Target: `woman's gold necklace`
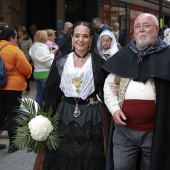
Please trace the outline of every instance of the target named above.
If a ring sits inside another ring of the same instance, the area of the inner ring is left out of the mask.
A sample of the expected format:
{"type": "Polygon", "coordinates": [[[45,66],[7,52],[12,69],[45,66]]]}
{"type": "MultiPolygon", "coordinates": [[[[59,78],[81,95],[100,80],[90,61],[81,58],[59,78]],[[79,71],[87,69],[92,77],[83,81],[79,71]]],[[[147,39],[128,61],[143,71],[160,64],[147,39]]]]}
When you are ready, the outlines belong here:
{"type": "MultiPolygon", "coordinates": [[[[72,79],[72,83],[75,85],[76,89],[76,92],[79,93],[79,89],[80,85],[82,82],[82,81],[81,77],[75,77],[72,79]]],[[[75,111],[73,112],[73,116],[76,117],[80,116],[81,112],[79,108],[79,104],[78,103],[80,99],[81,98],[76,99],[75,97],[75,103],[76,103],[75,107],[75,111]]]]}
{"type": "MultiPolygon", "coordinates": [[[[80,85],[82,82],[82,81],[81,77],[75,77],[72,79],[72,83],[74,84],[76,88],[76,92],[79,93],[79,89],[80,85]]],[[[75,111],[73,113],[74,118],[75,117],[79,117],[81,113],[80,109],[79,108],[79,103],[78,105],[80,98],[76,99],[75,97],[75,103],[76,103],[75,107],[75,111]]],[[[81,57],[75,50],[74,53],[79,59],[79,63],[82,64],[83,64],[83,58],[84,58],[88,55],[88,51],[81,57]]]]}
{"type": "Polygon", "coordinates": [[[84,58],[88,55],[88,51],[81,57],[75,50],[74,53],[79,59],[79,63],[82,64],[83,62],[83,58],[84,58]]]}

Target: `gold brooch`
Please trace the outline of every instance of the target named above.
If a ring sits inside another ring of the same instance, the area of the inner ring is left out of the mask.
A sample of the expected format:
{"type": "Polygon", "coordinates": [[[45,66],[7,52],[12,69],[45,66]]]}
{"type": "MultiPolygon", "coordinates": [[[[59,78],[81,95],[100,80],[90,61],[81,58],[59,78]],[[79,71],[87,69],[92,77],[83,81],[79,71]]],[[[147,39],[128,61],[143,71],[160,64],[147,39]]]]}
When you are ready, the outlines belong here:
{"type": "Polygon", "coordinates": [[[74,77],[72,80],[72,81],[76,88],[76,91],[78,94],[80,85],[82,83],[82,79],[79,77],[74,77]]]}

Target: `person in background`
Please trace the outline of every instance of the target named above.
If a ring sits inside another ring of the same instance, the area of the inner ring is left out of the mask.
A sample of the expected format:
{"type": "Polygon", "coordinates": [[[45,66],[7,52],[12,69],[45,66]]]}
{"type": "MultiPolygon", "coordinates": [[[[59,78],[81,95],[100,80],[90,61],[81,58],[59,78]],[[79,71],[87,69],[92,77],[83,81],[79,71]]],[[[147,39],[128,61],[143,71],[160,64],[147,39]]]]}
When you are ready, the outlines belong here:
{"type": "Polygon", "coordinates": [[[56,39],[56,43],[59,47],[63,45],[65,42],[65,40],[69,38],[70,36],[73,24],[70,22],[65,22],[64,26],[64,30],[58,35],[56,39]]]}
{"type": "Polygon", "coordinates": [[[31,24],[29,28],[30,33],[30,37],[32,40],[33,42],[34,40],[34,36],[38,29],[36,24],[31,24]]]}
{"type": "Polygon", "coordinates": [[[170,51],[169,45],[159,38],[158,34],[159,28],[159,24],[158,20],[154,15],[146,13],[142,13],[134,20],[134,39],[130,42],[128,46],[124,47],[114,55],[101,67],[103,68],[110,72],[110,73],[106,79],[104,89],[104,94],[105,102],[113,117],[115,128],[112,139],[113,145],[113,157],[113,166],[111,169],[121,170],[120,169],[132,170],[136,169],[137,160],[140,156],[139,166],[141,170],[167,170],[170,166],[170,147],[169,143],[170,139],[170,126],[169,122],[170,118],[170,66],[169,68],[170,59],[169,55],[170,51]],[[118,96],[113,93],[110,87],[110,83],[114,82],[118,77],[120,81],[116,84],[120,84],[118,96]]]}
{"type": "Polygon", "coordinates": [[[125,40],[126,40],[125,37],[124,31],[123,33],[120,29],[119,31],[119,23],[117,22],[116,21],[113,25],[113,32],[117,32],[119,36],[118,42],[120,43],[121,47],[124,47],[126,45],[125,40]]]}
{"type": "Polygon", "coordinates": [[[48,39],[46,43],[46,45],[51,49],[49,50],[53,50],[56,49],[57,51],[58,47],[58,46],[55,42],[56,37],[55,32],[57,32],[51,29],[47,29],[46,32],[47,30],[48,39]]]}
{"type": "Polygon", "coordinates": [[[169,28],[168,25],[164,25],[163,28],[164,31],[166,29],[169,28]]]}
{"type": "Polygon", "coordinates": [[[52,151],[46,150],[45,158],[42,166],[42,160],[37,157],[37,161],[35,163],[34,170],[41,166],[43,170],[51,170],[55,169],[60,170],[99,170],[103,170],[105,166],[105,158],[107,142],[107,138],[110,119],[110,114],[104,104],[99,101],[96,97],[97,93],[103,102],[103,86],[106,75],[100,66],[106,61],[100,56],[95,54],[93,50],[96,46],[93,29],[89,22],[81,21],[73,25],[72,39],[73,51],[66,55],[61,54],[58,58],[55,58],[48,78],[46,84],[43,95],[44,102],[44,110],[47,110],[51,106],[54,114],[59,114],[59,130],[62,135],[62,143],[58,150],[52,151]],[[40,165],[38,165],[38,160],[40,160],[40,165]]]}
{"type": "Polygon", "coordinates": [[[6,18],[5,17],[1,17],[1,20],[0,21],[6,23],[6,18]]]}
{"type": "Polygon", "coordinates": [[[100,35],[97,42],[97,46],[101,56],[106,60],[107,60],[111,57],[118,51],[117,44],[116,40],[112,32],[108,30],[104,30],[100,35]]]}
{"type": "Polygon", "coordinates": [[[105,30],[110,30],[111,31],[110,27],[106,24],[103,24],[101,19],[99,18],[93,18],[92,23],[94,27],[95,29],[96,27],[97,32],[99,35],[105,30]]]}
{"type": "Polygon", "coordinates": [[[163,40],[164,40],[164,32],[163,28],[159,28],[158,36],[163,40]]]}
{"type": "Polygon", "coordinates": [[[9,26],[8,25],[8,24],[4,22],[0,22],[0,34],[4,28],[9,26]]]}
{"type": "Polygon", "coordinates": [[[119,42],[118,43],[119,38],[119,34],[117,32],[113,32],[114,35],[116,39],[118,49],[121,49],[122,48],[119,42]]]}
{"type": "MultiPolygon", "coordinates": [[[[6,24],[8,23],[3,22],[0,22],[0,34],[4,28],[9,26],[6,24]]],[[[3,149],[7,148],[6,147],[6,144],[1,144],[0,142],[0,150],[3,149]]],[[[4,125],[5,120],[3,123],[4,125]]],[[[2,124],[2,126],[3,126],[3,125],[2,124]]]]}
{"type": "Polygon", "coordinates": [[[170,31],[169,34],[167,36],[167,44],[170,45],[170,31]]]}
{"type": "Polygon", "coordinates": [[[164,42],[165,42],[170,45],[170,28],[166,28],[164,31],[164,40],[163,38],[164,42]]]}
{"type": "Polygon", "coordinates": [[[51,51],[50,50],[46,43],[48,39],[47,31],[45,30],[38,30],[35,35],[34,38],[34,42],[32,46],[29,51],[29,55],[30,55],[32,60],[34,64],[34,71],[33,76],[36,82],[36,88],[37,90],[35,100],[39,105],[41,105],[42,97],[43,90],[48,76],[49,74],[50,68],[54,58],[56,51],[56,49],[51,51]]]}
{"type": "Polygon", "coordinates": [[[9,139],[9,144],[8,153],[12,153],[18,150],[19,149],[14,146],[13,145],[13,138],[16,134],[15,130],[17,129],[18,124],[16,120],[15,119],[18,114],[19,113],[13,110],[21,105],[18,99],[22,99],[22,92],[26,87],[26,79],[30,77],[32,72],[32,68],[30,64],[25,57],[23,53],[18,47],[16,43],[17,43],[17,33],[15,29],[11,28],[7,27],[9,28],[4,28],[0,34],[0,48],[4,47],[1,49],[0,54],[4,62],[7,72],[11,70],[10,74],[8,74],[7,79],[7,83],[5,87],[4,88],[0,88],[0,127],[2,127],[4,120],[7,119],[7,128],[9,139]]]}
{"type": "MultiPolygon", "coordinates": [[[[26,58],[31,65],[32,63],[32,62],[31,58],[29,54],[29,50],[32,45],[32,41],[28,34],[25,26],[19,26],[17,30],[18,36],[18,38],[17,43],[19,47],[23,52],[26,58]]],[[[30,78],[28,78],[27,81],[27,85],[25,95],[29,95],[30,91],[30,78]]]]}

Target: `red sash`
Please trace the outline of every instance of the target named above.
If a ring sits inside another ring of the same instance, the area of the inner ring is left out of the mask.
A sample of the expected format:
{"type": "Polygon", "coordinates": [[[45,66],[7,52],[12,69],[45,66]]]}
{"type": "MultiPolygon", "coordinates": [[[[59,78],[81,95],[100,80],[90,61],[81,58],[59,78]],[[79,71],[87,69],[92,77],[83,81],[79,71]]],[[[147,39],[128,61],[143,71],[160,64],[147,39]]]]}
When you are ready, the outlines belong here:
{"type": "Polygon", "coordinates": [[[128,127],[132,129],[143,131],[153,131],[154,125],[154,121],[155,105],[155,101],[153,100],[125,100],[123,104],[122,110],[124,113],[127,119],[126,122],[128,127]]]}

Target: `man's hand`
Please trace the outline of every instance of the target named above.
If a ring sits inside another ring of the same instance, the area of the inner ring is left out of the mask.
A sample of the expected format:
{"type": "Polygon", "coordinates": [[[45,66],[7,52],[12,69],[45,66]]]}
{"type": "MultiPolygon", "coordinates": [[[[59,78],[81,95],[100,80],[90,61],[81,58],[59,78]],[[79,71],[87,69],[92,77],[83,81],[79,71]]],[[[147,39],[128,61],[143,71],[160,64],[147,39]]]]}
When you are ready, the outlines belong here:
{"type": "Polygon", "coordinates": [[[126,119],[125,115],[124,114],[121,110],[117,110],[117,112],[116,110],[113,116],[114,123],[118,125],[126,125],[126,123],[124,122],[126,119]]]}

